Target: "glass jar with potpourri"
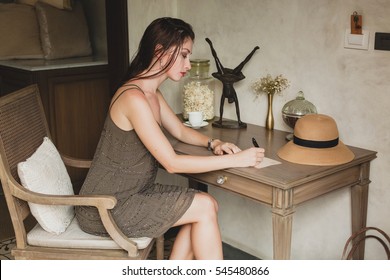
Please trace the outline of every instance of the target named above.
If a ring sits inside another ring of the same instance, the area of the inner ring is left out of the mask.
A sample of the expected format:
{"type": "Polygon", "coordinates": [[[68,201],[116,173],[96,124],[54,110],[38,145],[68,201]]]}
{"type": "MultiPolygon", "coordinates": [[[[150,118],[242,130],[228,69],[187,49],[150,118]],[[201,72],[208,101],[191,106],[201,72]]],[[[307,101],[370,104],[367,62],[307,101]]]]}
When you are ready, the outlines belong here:
{"type": "Polygon", "coordinates": [[[214,106],[215,102],[214,95],[214,79],[209,76],[210,60],[206,59],[194,59],[190,61],[191,65],[190,75],[185,82],[182,95],[183,107],[183,118],[188,121],[188,113],[194,111],[202,111],[204,120],[212,120],[214,117],[214,106]]]}

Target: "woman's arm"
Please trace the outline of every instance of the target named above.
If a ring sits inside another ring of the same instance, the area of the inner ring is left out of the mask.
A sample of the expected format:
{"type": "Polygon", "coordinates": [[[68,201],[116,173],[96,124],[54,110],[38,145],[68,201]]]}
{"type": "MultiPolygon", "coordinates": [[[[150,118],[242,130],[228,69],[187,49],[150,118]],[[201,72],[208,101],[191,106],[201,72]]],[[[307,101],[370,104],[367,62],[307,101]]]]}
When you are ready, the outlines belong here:
{"type": "MultiPolygon", "coordinates": [[[[208,143],[211,139],[198,131],[188,127],[184,125],[172,110],[165,100],[161,93],[159,91],[158,96],[160,104],[160,108],[162,123],[165,129],[173,136],[177,139],[185,143],[194,145],[199,146],[208,147],[208,143]]],[[[242,150],[235,145],[231,143],[223,142],[219,139],[214,139],[211,143],[211,147],[215,154],[220,155],[225,153],[229,154],[236,153],[242,150]]]]}
{"type": "MultiPolygon", "coordinates": [[[[143,143],[146,147],[165,169],[171,173],[200,173],[209,171],[234,167],[241,167],[258,166],[264,157],[264,149],[253,148],[234,154],[229,154],[221,156],[203,156],[177,155],[170,143],[162,131],[155,119],[148,103],[142,93],[135,93],[126,96],[126,115],[143,143]]],[[[166,116],[162,116],[163,124],[168,126],[170,130],[176,128],[180,130],[176,135],[192,144],[198,144],[201,146],[207,146],[208,137],[205,136],[189,128],[187,129],[177,118],[173,112],[166,116]],[[193,138],[193,139],[184,135],[187,131],[193,138]]],[[[161,114],[166,114],[166,109],[163,105],[161,114]]]]}

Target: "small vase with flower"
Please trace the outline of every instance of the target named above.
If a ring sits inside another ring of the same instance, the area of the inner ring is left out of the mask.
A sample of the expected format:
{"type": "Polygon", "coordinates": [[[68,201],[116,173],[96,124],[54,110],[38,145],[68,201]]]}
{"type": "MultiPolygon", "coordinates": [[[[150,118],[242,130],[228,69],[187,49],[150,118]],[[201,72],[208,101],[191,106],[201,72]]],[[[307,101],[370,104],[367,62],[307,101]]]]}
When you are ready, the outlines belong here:
{"type": "Polygon", "coordinates": [[[274,126],[273,107],[273,96],[276,94],[281,94],[281,92],[289,86],[289,82],[282,74],[278,75],[274,78],[268,73],[265,77],[261,77],[252,84],[252,88],[255,94],[256,94],[256,98],[263,94],[267,94],[268,105],[268,109],[266,121],[266,129],[273,130],[274,126]]]}

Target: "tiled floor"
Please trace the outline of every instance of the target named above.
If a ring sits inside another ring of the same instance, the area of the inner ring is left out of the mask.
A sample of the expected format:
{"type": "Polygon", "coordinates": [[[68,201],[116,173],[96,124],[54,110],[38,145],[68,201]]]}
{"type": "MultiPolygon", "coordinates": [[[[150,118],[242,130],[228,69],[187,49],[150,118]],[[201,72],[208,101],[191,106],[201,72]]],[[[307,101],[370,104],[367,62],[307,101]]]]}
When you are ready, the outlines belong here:
{"type": "MultiPolygon", "coordinates": [[[[5,200],[3,195],[0,195],[0,241],[6,240],[12,238],[14,234],[11,223],[5,200]]],[[[229,260],[253,260],[257,258],[227,244],[223,244],[224,259],[229,260]]],[[[173,230],[168,231],[165,237],[166,241],[165,242],[165,258],[168,258],[170,250],[174,240],[176,233],[176,229],[171,229],[173,230]]],[[[151,259],[155,256],[151,255],[151,259]]]]}

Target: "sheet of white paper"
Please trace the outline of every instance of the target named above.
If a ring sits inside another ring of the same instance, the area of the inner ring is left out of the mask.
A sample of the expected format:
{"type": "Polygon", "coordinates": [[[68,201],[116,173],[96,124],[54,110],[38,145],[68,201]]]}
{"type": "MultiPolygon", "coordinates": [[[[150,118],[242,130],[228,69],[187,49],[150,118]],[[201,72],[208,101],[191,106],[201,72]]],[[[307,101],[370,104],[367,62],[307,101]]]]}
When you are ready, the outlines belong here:
{"type": "Polygon", "coordinates": [[[261,167],[259,168],[264,168],[270,166],[278,164],[281,164],[281,162],[265,157],[264,158],[262,162],[261,163],[261,167]]]}

